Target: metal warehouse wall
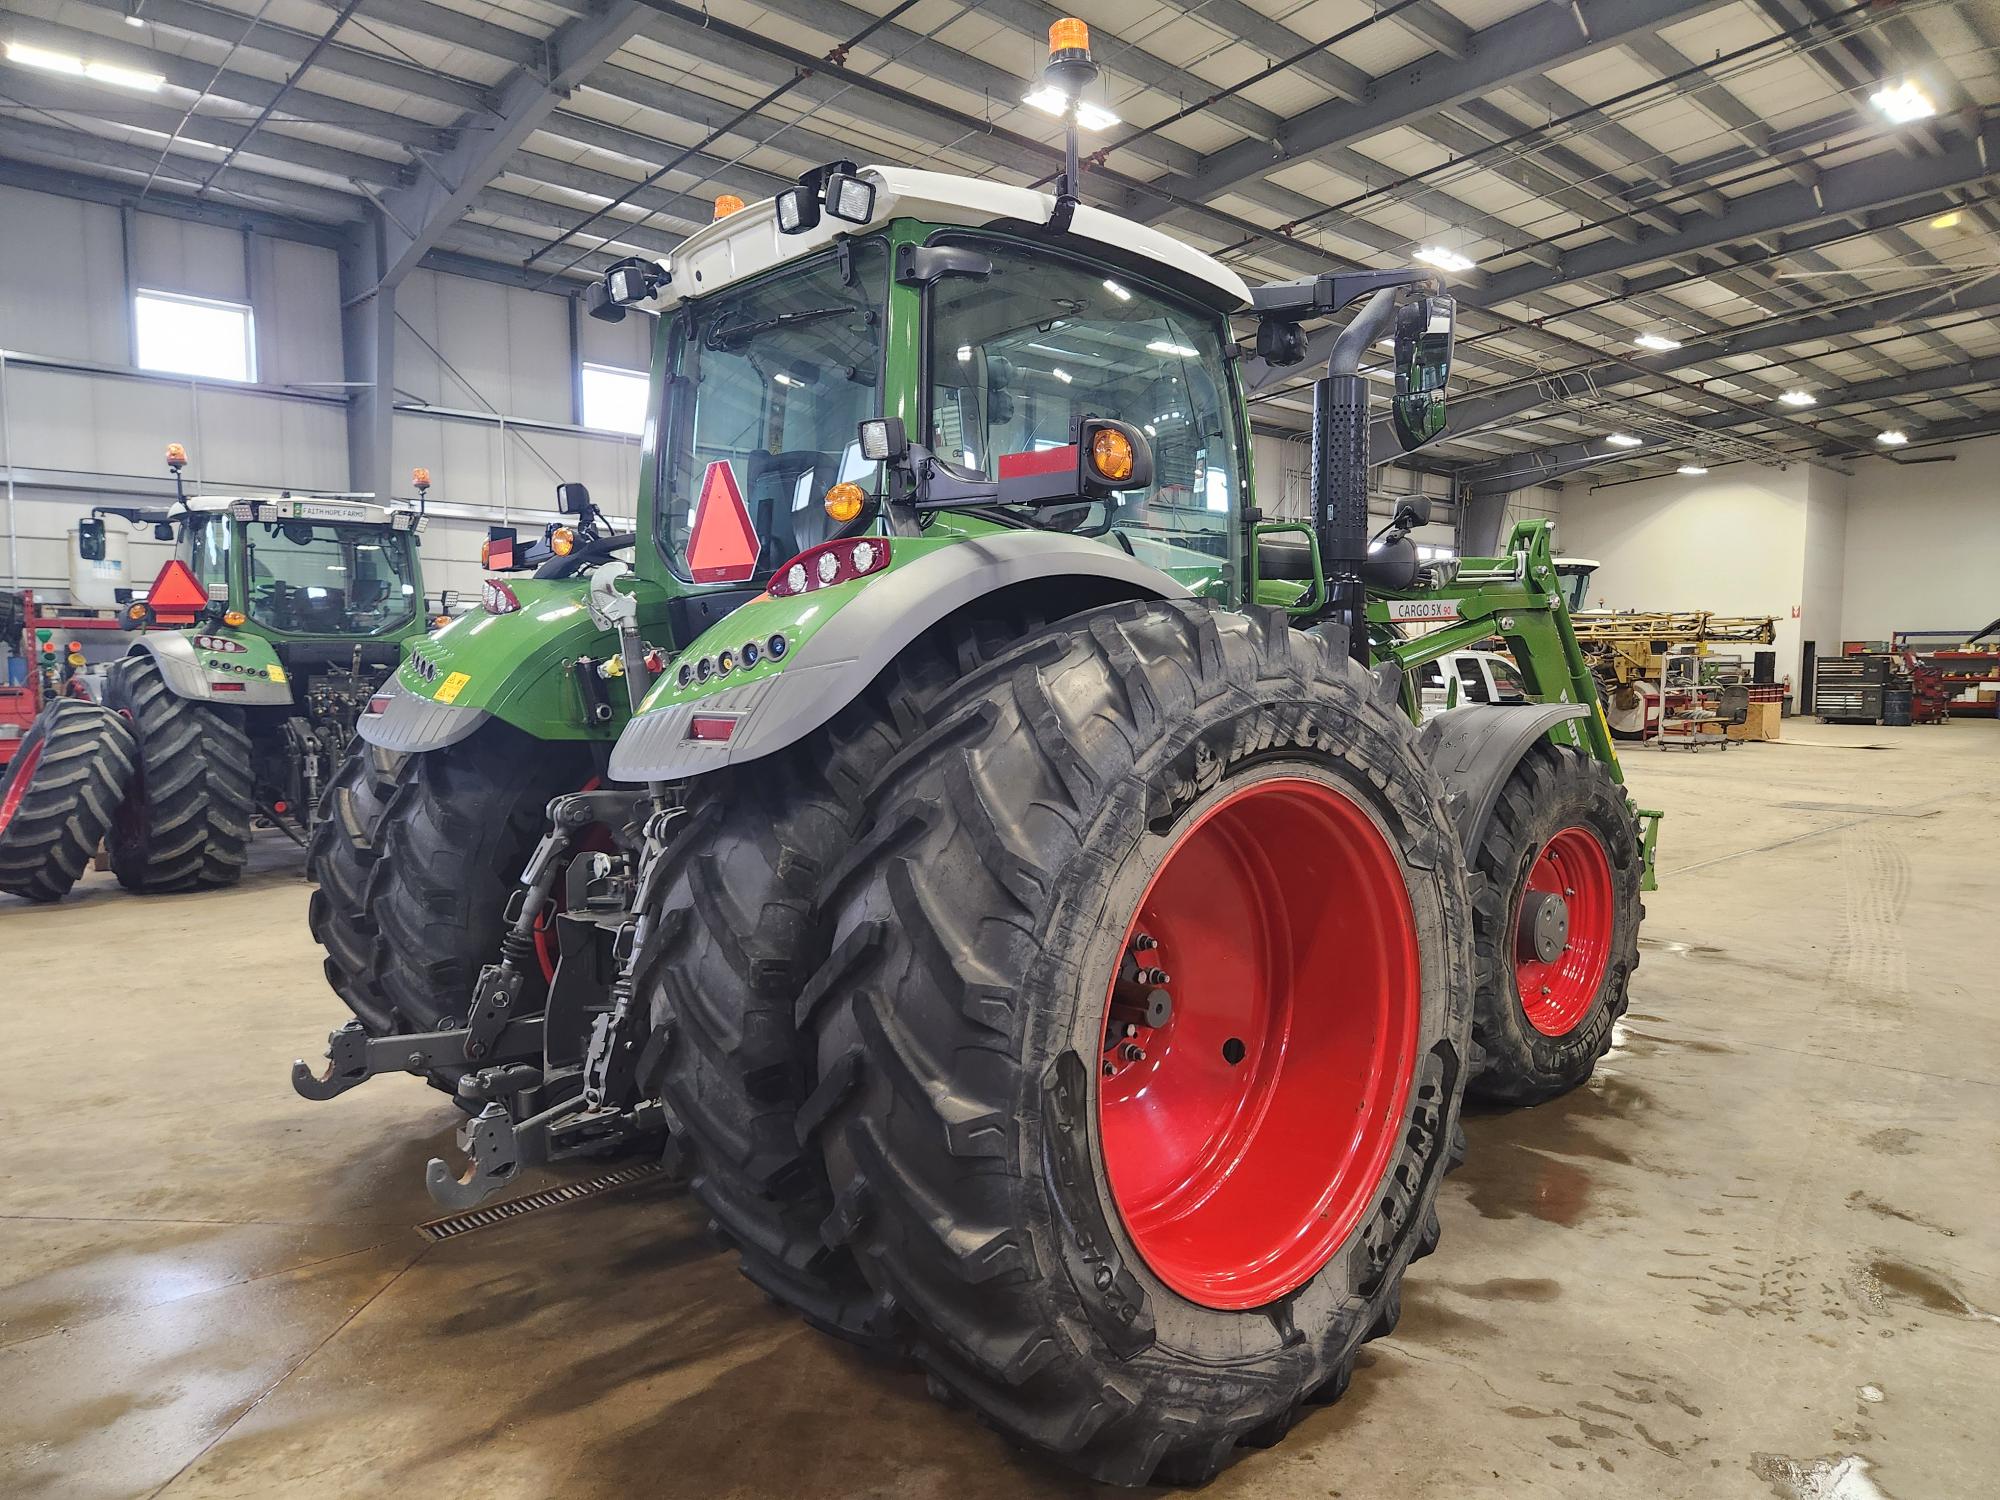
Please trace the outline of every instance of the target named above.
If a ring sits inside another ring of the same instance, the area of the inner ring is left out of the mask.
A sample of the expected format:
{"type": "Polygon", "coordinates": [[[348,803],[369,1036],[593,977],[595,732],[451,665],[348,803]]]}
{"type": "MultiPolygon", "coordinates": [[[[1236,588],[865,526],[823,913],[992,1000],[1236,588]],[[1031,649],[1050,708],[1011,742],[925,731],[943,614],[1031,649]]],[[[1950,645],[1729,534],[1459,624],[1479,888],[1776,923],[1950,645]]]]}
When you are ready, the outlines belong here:
{"type": "MultiPolygon", "coordinates": [[[[67,535],[92,504],[156,503],[170,491],[161,455],[170,441],[188,446],[190,487],[210,492],[347,489],[349,483],[336,255],[321,246],[0,185],[0,460],[6,480],[0,578],[30,587],[61,587],[67,579],[67,535]],[[253,308],[258,381],[252,385],[138,372],[134,366],[131,290],[156,290],[246,302],[253,308]]],[[[637,439],[579,428],[570,298],[420,270],[399,291],[393,469],[403,488],[413,465],[432,469],[437,516],[424,542],[428,587],[477,590],[477,546],[490,520],[532,526],[548,518],[557,480],[581,479],[610,514],[628,517],[637,488],[637,439]]],[[[653,321],[641,315],[614,326],[576,318],[576,345],[584,361],[644,371],[653,321]]],[[[141,532],[132,538],[132,572],[143,584],[167,551],[141,532]]]]}

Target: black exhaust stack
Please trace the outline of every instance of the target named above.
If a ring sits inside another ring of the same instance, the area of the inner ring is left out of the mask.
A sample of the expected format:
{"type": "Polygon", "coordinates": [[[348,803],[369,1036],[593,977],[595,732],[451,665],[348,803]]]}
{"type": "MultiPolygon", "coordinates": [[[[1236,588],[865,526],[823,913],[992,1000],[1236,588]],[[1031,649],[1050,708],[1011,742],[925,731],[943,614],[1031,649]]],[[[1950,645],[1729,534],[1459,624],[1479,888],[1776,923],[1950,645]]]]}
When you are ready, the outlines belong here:
{"type": "Polygon", "coordinates": [[[1369,660],[1362,567],[1368,549],[1368,487],[1370,395],[1367,381],[1358,373],[1362,356],[1394,323],[1396,292],[1392,287],[1376,291],[1338,337],[1328,359],[1328,373],[1314,383],[1310,498],[1317,541],[1328,589],[1327,618],[1347,629],[1350,656],[1366,665],[1369,660]]]}

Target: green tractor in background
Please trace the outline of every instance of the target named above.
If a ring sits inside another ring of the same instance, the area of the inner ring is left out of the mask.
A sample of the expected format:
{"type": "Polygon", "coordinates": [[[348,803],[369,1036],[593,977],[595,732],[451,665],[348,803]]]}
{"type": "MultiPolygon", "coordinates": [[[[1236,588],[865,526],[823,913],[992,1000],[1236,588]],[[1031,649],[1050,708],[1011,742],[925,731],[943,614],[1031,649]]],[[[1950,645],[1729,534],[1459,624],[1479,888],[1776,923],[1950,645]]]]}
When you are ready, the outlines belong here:
{"type": "MultiPolygon", "coordinates": [[[[755,1284],[833,1334],[908,1358],[1010,1439],[1108,1482],[1198,1481],[1346,1388],[1360,1344],[1395,1327],[1403,1270],[1438,1242],[1437,1184],[1461,1158],[1464,1091],[1534,1101],[1587,1078],[1627,1001],[1649,852],[1571,631],[1544,524],[1517,526],[1501,556],[1422,565],[1412,538],[1429,507],[1410,500],[1368,535],[1369,349],[1391,339],[1392,424],[1406,449],[1443,431],[1454,305],[1426,271],[1353,271],[1261,287],[1157,231],[1080,203],[1073,130],[1069,169],[1055,194],[919,171],[836,162],[689,238],[670,263],[614,267],[593,298],[600,316],[643,304],[660,314],[636,539],[587,574],[488,583],[481,609],[425,641],[372,703],[335,790],[369,788],[355,837],[314,857],[322,880],[365,893],[321,941],[357,1020],[331,1036],[325,1069],[293,1068],[302,1095],[330,1099],[379,1072],[410,1071],[456,1087],[466,1164],[430,1163],[433,1196],[463,1209],[538,1163],[667,1139],[755,1284]],[[1300,363],[1304,321],[1353,310],[1315,387],[1310,521],[1266,521],[1258,506],[1231,319],[1250,319],[1265,359],[1300,363]],[[1419,715],[1415,668],[1497,636],[1534,701],[1419,715]],[[381,981],[386,1008],[363,1005],[356,973],[381,981]]],[[[1081,23],[1063,23],[1048,77],[1071,100],[1094,73],[1081,23]]]]}
{"type": "Polygon", "coordinates": [[[125,657],[75,676],[72,697],[50,704],[11,770],[0,827],[0,889],[42,900],[61,899],[102,842],[122,885],[137,892],[170,892],[234,884],[245,867],[254,820],[264,820],[302,843],[334,773],[345,761],[356,721],[378,685],[431,626],[417,553],[422,511],[343,498],[187,496],[179,481],[187,456],[177,443],[167,450],[178,496],[169,508],[99,507],[79,526],[82,549],[100,548],[107,516],[150,527],[176,549],[144,597],[127,604],[121,623],[137,632],[125,657]]]}

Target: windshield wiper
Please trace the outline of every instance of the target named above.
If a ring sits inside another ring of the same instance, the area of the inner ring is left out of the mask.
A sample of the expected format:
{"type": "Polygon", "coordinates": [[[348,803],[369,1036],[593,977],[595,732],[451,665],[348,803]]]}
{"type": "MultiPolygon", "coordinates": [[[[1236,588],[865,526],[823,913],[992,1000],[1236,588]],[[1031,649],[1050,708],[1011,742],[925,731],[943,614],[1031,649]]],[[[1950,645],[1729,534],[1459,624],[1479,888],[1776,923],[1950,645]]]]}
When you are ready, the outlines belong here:
{"type": "Polygon", "coordinates": [[[874,309],[864,304],[846,304],[819,308],[794,311],[739,325],[725,322],[711,328],[703,343],[707,349],[726,352],[739,346],[756,336],[780,328],[789,327],[850,313],[864,313],[872,323],[874,316],[874,309]]]}

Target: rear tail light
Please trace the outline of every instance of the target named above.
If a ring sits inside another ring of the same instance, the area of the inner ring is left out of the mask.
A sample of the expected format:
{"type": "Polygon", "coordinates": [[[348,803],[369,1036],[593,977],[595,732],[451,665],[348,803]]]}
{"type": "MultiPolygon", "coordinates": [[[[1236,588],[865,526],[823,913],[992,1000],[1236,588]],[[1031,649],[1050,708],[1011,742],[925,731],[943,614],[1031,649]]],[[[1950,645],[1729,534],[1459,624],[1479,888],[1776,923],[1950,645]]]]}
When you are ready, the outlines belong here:
{"type": "Polygon", "coordinates": [[[730,739],[737,721],[736,716],[722,715],[695,715],[690,718],[687,734],[689,740],[712,742],[725,742],[730,739]]]}
{"type": "Polygon", "coordinates": [[[482,592],[482,607],[486,613],[499,615],[518,611],[521,607],[519,600],[509,585],[499,579],[489,578],[484,581],[482,592]]]}
{"type": "Polygon", "coordinates": [[[366,713],[373,715],[378,715],[386,712],[391,700],[391,695],[385,693],[373,696],[368,701],[366,713]]]}
{"type": "Polygon", "coordinates": [[[889,541],[879,537],[864,537],[831,541],[806,550],[775,571],[767,592],[774,597],[789,597],[832,586],[881,571],[889,565],[891,558],[889,541]]]}

